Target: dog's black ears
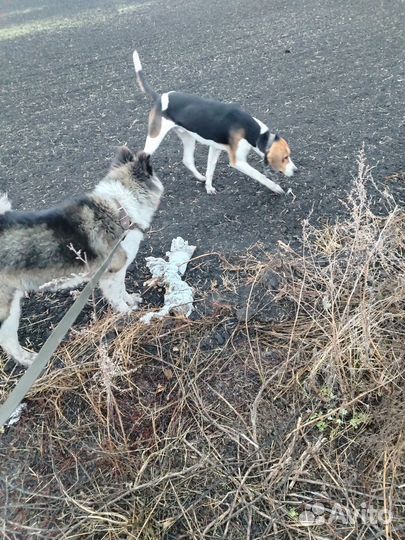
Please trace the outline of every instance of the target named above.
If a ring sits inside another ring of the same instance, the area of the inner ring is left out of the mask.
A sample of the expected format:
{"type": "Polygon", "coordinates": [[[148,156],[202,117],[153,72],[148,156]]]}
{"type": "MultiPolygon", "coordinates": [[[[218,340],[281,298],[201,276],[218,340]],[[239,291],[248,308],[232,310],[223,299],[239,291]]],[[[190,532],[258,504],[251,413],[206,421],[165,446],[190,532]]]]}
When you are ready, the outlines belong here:
{"type": "Polygon", "coordinates": [[[142,151],[138,152],[136,157],[137,157],[139,163],[142,169],[148,176],[152,176],[153,172],[150,160],[151,155],[146,153],[142,151]]]}
{"type": "Polygon", "coordinates": [[[275,134],[274,139],[272,139],[270,144],[270,133],[271,132],[267,131],[266,132],[260,135],[256,143],[257,148],[262,152],[265,153],[269,148],[273,142],[276,142],[280,140],[279,134],[275,134]]]}
{"type": "Polygon", "coordinates": [[[136,155],[128,148],[125,146],[123,146],[118,148],[117,152],[111,164],[111,168],[117,168],[128,163],[132,163],[139,171],[139,167],[148,177],[153,175],[152,167],[150,161],[150,155],[142,151],[137,152],[136,155]]]}
{"type": "Polygon", "coordinates": [[[269,132],[267,131],[259,136],[258,140],[257,138],[256,146],[261,152],[265,153],[268,145],[269,136],[269,132]]]}
{"type": "Polygon", "coordinates": [[[125,146],[123,146],[118,148],[115,156],[112,162],[111,167],[112,168],[119,167],[127,163],[135,161],[134,160],[134,154],[125,146]]]}

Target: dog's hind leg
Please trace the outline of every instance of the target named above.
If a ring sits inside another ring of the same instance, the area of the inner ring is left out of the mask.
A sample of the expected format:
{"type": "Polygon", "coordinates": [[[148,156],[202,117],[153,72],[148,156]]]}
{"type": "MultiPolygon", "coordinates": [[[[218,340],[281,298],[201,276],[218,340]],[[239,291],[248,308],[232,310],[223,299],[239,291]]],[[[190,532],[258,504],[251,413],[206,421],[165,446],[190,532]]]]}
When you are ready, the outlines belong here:
{"type": "Polygon", "coordinates": [[[215,194],[216,191],[212,184],[213,177],[215,169],[219,156],[221,152],[221,149],[211,146],[209,148],[207,164],[206,177],[206,181],[205,186],[208,194],[215,194]]]}
{"type": "Polygon", "coordinates": [[[155,152],[169,131],[175,127],[175,123],[163,117],[155,116],[149,119],[149,127],[147,139],[146,139],[144,148],[144,152],[151,155],[155,152]]]}
{"type": "Polygon", "coordinates": [[[196,169],[195,163],[194,156],[196,141],[189,133],[179,130],[175,130],[176,133],[181,140],[183,144],[183,164],[190,170],[197,180],[201,181],[205,181],[205,177],[196,169]]]}
{"type": "Polygon", "coordinates": [[[0,345],[5,351],[9,355],[21,364],[28,367],[34,361],[36,354],[23,349],[19,343],[18,338],[18,331],[20,315],[20,301],[23,295],[23,291],[6,287],[0,287],[0,345]]]}

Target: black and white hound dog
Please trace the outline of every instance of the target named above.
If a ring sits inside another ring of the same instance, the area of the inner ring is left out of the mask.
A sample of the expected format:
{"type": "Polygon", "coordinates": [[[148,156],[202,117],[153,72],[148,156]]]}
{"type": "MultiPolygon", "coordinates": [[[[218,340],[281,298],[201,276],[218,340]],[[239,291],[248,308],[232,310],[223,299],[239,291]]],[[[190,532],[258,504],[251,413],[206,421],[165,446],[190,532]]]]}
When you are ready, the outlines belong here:
{"type": "Polygon", "coordinates": [[[263,158],[265,164],[289,177],[293,175],[296,168],[290,157],[291,152],[287,141],[276,134],[272,134],[267,126],[234,104],[227,104],[175,91],[159,94],[154,91],[145,80],[138,52],[134,50],[133,59],[138,83],[141,90],[153,97],[154,103],[149,115],[148,135],[145,144],[144,151],[148,154],[154,153],[170,130],[174,130],[184,145],[183,162],[198,180],[204,181],[207,193],[212,194],[216,192],[212,184],[215,168],[221,151],[227,151],[231,166],[244,173],[278,194],[284,193],[283,188],[247,163],[248,152],[252,149],[263,158]],[[201,175],[195,167],[194,154],[196,141],[209,146],[206,176],[201,175]]]}

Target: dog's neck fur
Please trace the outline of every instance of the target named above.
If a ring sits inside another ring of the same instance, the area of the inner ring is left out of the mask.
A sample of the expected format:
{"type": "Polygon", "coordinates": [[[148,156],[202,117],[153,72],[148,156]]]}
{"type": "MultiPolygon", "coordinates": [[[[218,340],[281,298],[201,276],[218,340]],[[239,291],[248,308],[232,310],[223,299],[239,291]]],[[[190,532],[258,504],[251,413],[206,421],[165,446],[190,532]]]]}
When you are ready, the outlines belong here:
{"type": "Polygon", "coordinates": [[[154,201],[160,197],[160,194],[139,193],[141,200],[137,200],[132,194],[130,189],[124,186],[119,180],[111,179],[107,177],[98,184],[93,192],[96,196],[106,200],[109,203],[113,198],[117,202],[119,207],[123,209],[134,224],[138,225],[141,230],[145,230],[149,228],[157,206],[158,201],[154,201]]]}

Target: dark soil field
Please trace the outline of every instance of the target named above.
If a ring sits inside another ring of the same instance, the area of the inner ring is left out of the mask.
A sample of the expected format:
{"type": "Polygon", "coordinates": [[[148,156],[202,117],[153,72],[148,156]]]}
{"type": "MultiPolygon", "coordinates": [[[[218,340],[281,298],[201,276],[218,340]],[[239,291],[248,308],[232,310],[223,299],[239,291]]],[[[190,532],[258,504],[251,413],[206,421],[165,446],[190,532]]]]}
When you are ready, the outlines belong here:
{"type": "MultiPolygon", "coordinates": [[[[213,252],[229,256],[243,254],[252,244],[260,243],[267,252],[276,250],[278,241],[296,246],[301,238],[302,220],[309,218],[313,225],[334,222],[345,215],[344,200],[357,169],[357,156],[362,144],[380,189],[389,186],[399,202],[404,201],[404,166],[403,28],[400,15],[403,5],[401,1],[362,0],[354,3],[318,0],[262,1],[216,1],[202,2],[186,0],[140,2],[102,1],[0,1],[1,91],[1,152],[0,191],[7,191],[15,209],[34,209],[52,205],[93,186],[105,174],[117,144],[143,149],[150,101],[136,86],[132,58],[133,48],[138,48],[149,83],[158,91],[180,90],[239,104],[288,139],[299,172],[293,177],[278,180],[288,194],[279,197],[254,181],[229,167],[225,154],[221,156],[214,179],[218,194],[210,197],[182,164],[182,147],[177,137],[170,133],[153,157],[154,166],[166,189],[164,200],[127,282],[131,290],[148,278],[143,256],[164,254],[173,238],[179,235],[198,247],[195,256],[213,252]]],[[[47,304],[48,294],[38,304],[38,294],[25,303],[33,344],[39,346],[63,311],[63,299],[71,303],[70,295],[58,294],[55,301],[47,304]],[[52,312],[48,329],[40,322],[52,312]]],[[[205,258],[200,274],[189,276],[199,290],[216,278],[217,263],[205,258]]],[[[205,172],[207,148],[197,144],[196,163],[201,172],[205,172]]],[[[262,165],[254,154],[250,161],[261,171],[262,165]]]]}
{"type": "MultiPolygon", "coordinates": [[[[376,179],[383,181],[404,168],[403,137],[403,2],[374,0],[344,1],[306,0],[207,1],[182,0],[138,2],[108,1],[0,1],[1,91],[1,163],[0,190],[7,190],[15,208],[30,209],[50,205],[90,187],[104,175],[115,146],[125,143],[135,148],[143,148],[150,102],[136,87],[131,50],[138,48],[148,81],[159,91],[180,90],[239,104],[288,139],[299,173],[293,179],[279,178],[284,189],[293,192],[280,197],[229,167],[224,153],[215,173],[216,196],[207,196],[204,189],[181,164],[181,146],[176,136],[170,134],[154,156],[154,165],[166,187],[166,195],[150,238],[153,252],[160,254],[177,234],[198,246],[198,254],[217,250],[227,254],[243,252],[250,244],[261,242],[271,249],[279,239],[288,244],[301,234],[301,221],[311,215],[312,223],[334,221],[343,211],[340,200],[345,197],[352,175],[356,173],[356,156],[363,143],[376,179]]],[[[197,147],[197,167],[204,173],[208,148],[197,147]]],[[[262,164],[252,155],[251,162],[261,170],[262,164]]]]}
{"type": "MultiPolygon", "coordinates": [[[[397,494],[404,478],[403,459],[404,222],[405,185],[404,142],[403,0],[156,0],[131,2],[123,0],[0,0],[0,192],[6,191],[16,210],[44,208],[91,188],[104,176],[118,144],[143,149],[150,103],[136,85],[131,52],[137,47],[148,82],[158,91],[178,90],[239,104],[289,141],[298,174],[277,179],[287,193],[280,197],[230,167],[222,154],[213,180],[218,194],[210,196],[183,165],[181,142],[170,133],[153,157],[153,166],[166,187],[162,204],[126,282],[130,291],[139,289],[148,277],[144,257],[164,255],[174,237],[181,236],[198,247],[186,275],[195,290],[196,309],[189,321],[172,318],[145,329],[136,318],[116,319],[96,294],[28,397],[28,406],[19,424],[0,433],[0,532],[9,540],[157,540],[350,539],[403,539],[405,501],[397,494]],[[303,528],[300,519],[311,501],[361,508],[364,502],[393,514],[390,523],[331,524],[319,529],[303,528]],[[365,168],[355,183],[362,146],[373,176],[365,168]]],[[[69,293],[31,294],[24,304],[20,333],[22,344],[37,351],[73,300],[69,293]]],[[[0,357],[0,402],[24,370],[0,357]]],[[[204,174],[208,148],[197,146],[196,167],[204,174]]],[[[162,291],[145,291],[146,306],[162,303],[162,291]]],[[[250,163],[262,171],[258,158],[252,154],[250,163]]]]}

